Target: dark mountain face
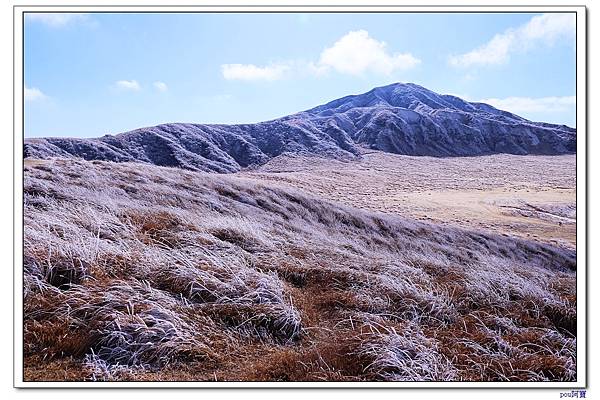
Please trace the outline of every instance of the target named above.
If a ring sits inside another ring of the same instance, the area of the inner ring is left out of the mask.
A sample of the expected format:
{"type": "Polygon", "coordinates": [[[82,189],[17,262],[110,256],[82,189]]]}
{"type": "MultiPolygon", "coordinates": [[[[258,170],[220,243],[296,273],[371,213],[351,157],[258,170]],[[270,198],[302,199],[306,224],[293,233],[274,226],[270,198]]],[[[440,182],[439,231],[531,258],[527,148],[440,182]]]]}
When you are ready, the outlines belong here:
{"type": "Polygon", "coordinates": [[[363,94],[345,97],[303,112],[266,122],[240,125],[168,124],[139,129],[116,135],[90,139],[60,138],[26,139],[24,151],[25,157],[43,158],[58,157],[79,157],[87,160],[130,161],[205,171],[234,172],[246,167],[263,164],[272,158],[285,152],[311,154],[335,158],[358,157],[360,146],[405,155],[451,156],[474,156],[501,153],[550,155],[576,152],[576,130],[567,126],[533,122],[483,103],[471,103],[454,96],[441,95],[414,84],[393,84],[375,89],[363,94]]]}

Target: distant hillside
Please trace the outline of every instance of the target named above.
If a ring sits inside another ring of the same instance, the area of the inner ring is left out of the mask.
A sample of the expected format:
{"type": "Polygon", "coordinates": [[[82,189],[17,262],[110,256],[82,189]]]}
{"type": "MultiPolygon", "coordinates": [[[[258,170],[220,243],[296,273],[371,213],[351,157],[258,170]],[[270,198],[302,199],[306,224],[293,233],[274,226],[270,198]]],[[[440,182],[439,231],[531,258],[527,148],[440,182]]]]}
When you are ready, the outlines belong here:
{"type": "Polygon", "coordinates": [[[454,96],[438,94],[418,85],[398,83],[374,89],[364,94],[345,97],[303,112],[266,122],[236,125],[215,125],[174,123],[139,129],[117,135],[91,139],[59,138],[27,139],[24,146],[24,156],[35,158],[66,157],[123,162],[131,161],[203,171],[234,172],[250,166],[263,164],[272,158],[284,153],[314,154],[338,159],[359,156],[361,146],[398,154],[440,156],[471,156],[501,153],[552,155],[576,152],[576,130],[567,126],[533,122],[483,103],[471,103],[454,96]]]}

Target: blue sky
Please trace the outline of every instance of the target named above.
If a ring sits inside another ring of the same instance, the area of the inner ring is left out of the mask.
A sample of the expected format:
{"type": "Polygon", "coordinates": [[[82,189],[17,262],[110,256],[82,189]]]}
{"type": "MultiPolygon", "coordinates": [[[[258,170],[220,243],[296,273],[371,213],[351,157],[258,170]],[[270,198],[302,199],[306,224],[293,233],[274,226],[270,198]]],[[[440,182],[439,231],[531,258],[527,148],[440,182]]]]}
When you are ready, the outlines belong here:
{"type": "Polygon", "coordinates": [[[574,14],[106,14],[29,14],[25,19],[25,137],[56,136],[91,137],[169,122],[242,123],[268,120],[306,109],[346,95],[365,92],[374,87],[396,82],[414,82],[440,93],[454,94],[472,101],[485,101],[533,120],[575,125],[575,65],[574,14]]]}

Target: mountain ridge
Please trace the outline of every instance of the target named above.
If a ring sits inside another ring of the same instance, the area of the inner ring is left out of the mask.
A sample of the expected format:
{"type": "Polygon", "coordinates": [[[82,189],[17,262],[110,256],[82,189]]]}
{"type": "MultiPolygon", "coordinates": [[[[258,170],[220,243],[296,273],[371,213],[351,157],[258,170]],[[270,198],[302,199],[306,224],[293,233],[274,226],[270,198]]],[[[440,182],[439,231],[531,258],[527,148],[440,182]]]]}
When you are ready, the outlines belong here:
{"type": "Polygon", "coordinates": [[[67,138],[50,138],[26,139],[24,145],[24,157],[40,158],[69,157],[120,162],[139,162],[194,170],[228,173],[265,163],[272,158],[285,153],[311,154],[339,159],[360,157],[362,147],[404,155],[445,157],[486,155],[499,153],[548,155],[576,153],[576,129],[565,126],[531,121],[484,103],[469,102],[452,95],[441,95],[413,83],[396,83],[373,89],[363,94],[346,96],[308,110],[264,122],[237,125],[177,123],[164,124],[91,139],[67,138]]]}

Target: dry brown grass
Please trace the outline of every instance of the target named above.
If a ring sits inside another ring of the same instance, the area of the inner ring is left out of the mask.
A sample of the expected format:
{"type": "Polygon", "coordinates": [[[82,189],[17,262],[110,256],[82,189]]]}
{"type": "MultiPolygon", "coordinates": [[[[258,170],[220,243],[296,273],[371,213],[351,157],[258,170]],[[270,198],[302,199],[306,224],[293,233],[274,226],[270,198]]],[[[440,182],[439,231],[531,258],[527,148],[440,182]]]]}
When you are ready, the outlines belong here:
{"type": "Polygon", "coordinates": [[[56,160],[27,164],[25,172],[24,312],[25,376],[27,380],[168,380],[348,381],[397,380],[404,381],[575,380],[576,317],[575,252],[566,248],[505,236],[446,227],[348,207],[315,198],[306,193],[229,175],[213,175],[145,165],[56,160]]]}
{"type": "Polygon", "coordinates": [[[359,160],[338,161],[324,158],[293,155],[282,155],[255,169],[236,174],[252,180],[297,188],[323,198],[358,208],[401,215],[424,221],[517,236],[573,248],[576,244],[575,213],[576,155],[548,156],[519,156],[504,154],[481,157],[459,157],[443,158],[406,156],[370,150],[359,160]]]}

